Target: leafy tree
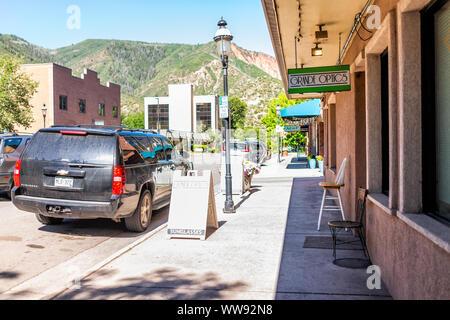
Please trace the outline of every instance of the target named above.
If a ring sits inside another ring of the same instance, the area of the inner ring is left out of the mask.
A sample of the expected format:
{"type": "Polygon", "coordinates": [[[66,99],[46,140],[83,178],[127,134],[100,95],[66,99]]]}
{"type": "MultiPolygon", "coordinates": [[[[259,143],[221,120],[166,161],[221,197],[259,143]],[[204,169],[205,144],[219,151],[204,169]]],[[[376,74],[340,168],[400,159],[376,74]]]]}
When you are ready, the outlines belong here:
{"type": "Polygon", "coordinates": [[[128,116],[123,117],[122,122],[123,125],[132,128],[142,129],[145,128],[145,112],[139,112],[141,113],[132,114],[126,115],[128,116]]]}
{"type": "Polygon", "coordinates": [[[242,128],[244,127],[245,119],[247,113],[247,109],[248,107],[246,103],[241,100],[237,97],[230,97],[229,99],[229,103],[231,118],[231,128],[234,130],[238,128],[242,128]]]}
{"type": "Polygon", "coordinates": [[[33,120],[32,108],[30,101],[35,93],[38,86],[38,82],[34,81],[26,74],[20,71],[20,65],[24,59],[4,54],[4,55],[0,56],[0,129],[10,131],[14,131],[15,126],[22,126],[26,128],[30,127],[33,120]]]}
{"type": "MultiPolygon", "coordinates": [[[[278,123],[276,109],[278,105],[283,109],[303,102],[306,100],[289,100],[286,96],[284,92],[281,92],[277,98],[270,101],[267,113],[262,119],[261,122],[267,129],[268,133],[268,148],[272,148],[271,138],[272,136],[272,131],[275,130],[278,123]]],[[[281,127],[286,125],[284,120],[280,117],[279,123],[281,127]]]]}
{"type": "Polygon", "coordinates": [[[291,146],[294,150],[300,145],[305,145],[306,141],[306,137],[304,133],[300,132],[295,132],[297,133],[288,133],[285,139],[285,143],[287,146],[291,146]]]}

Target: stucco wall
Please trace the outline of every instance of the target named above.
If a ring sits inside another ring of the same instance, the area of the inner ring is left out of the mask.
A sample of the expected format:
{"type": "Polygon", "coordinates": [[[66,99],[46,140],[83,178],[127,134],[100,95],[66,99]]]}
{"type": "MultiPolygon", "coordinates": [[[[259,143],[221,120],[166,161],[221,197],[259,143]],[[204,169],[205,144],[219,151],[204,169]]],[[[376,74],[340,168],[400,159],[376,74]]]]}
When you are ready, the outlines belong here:
{"type": "Polygon", "coordinates": [[[450,299],[450,255],[443,249],[433,243],[427,238],[398,218],[386,212],[372,202],[368,200],[366,221],[367,229],[367,242],[372,262],[380,267],[382,279],[388,287],[391,295],[396,299],[450,299]]]}
{"type": "Polygon", "coordinates": [[[53,74],[52,69],[52,64],[42,64],[40,65],[21,65],[21,71],[29,75],[31,79],[38,82],[37,91],[30,101],[31,106],[33,106],[32,110],[33,118],[34,120],[29,128],[19,127],[16,128],[18,132],[33,133],[44,127],[44,123],[42,111],[43,104],[47,106],[46,125],[53,123],[53,101],[52,96],[53,88],[51,84],[53,74]]]}

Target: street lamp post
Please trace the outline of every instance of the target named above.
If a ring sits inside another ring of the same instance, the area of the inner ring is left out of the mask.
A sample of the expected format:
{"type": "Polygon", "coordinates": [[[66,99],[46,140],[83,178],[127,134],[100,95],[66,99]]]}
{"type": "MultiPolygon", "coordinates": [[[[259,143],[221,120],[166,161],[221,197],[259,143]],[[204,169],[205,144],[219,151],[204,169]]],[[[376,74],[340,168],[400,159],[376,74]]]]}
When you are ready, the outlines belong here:
{"type": "MultiPolygon", "coordinates": [[[[231,53],[231,42],[233,38],[230,32],[226,27],[227,23],[222,17],[218,24],[219,28],[216,33],[214,39],[217,44],[218,53],[222,60],[223,77],[224,85],[224,96],[228,98],[228,58],[231,53]]],[[[232,180],[231,169],[230,144],[230,111],[228,111],[228,118],[224,118],[225,130],[225,166],[226,172],[225,176],[226,194],[226,198],[223,213],[235,213],[234,203],[232,197],[232,180]]]]}
{"type": "MultiPolygon", "coordinates": [[[[280,125],[280,121],[281,109],[280,105],[277,105],[276,109],[277,119],[277,129],[278,129],[280,125]]],[[[278,163],[282,162],[281,161],[280,140],[280,132],[277,132],[278,138],[278,163]]]]}
{"type": "Polygon", "coordinates": [[[45,104],[42,106],[42,112],[44,123],[44,128],[46,128],[46,118],[47,108],[45,104]]]}

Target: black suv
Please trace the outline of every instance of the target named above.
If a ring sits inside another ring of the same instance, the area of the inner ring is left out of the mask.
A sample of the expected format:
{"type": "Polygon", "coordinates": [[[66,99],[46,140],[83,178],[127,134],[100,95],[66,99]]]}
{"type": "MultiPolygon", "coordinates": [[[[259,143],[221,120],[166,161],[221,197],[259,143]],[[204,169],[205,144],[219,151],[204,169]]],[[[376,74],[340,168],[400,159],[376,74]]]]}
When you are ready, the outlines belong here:
{"type": "Polygon", "coordinates": [[[6,133],[0,135],[0,191],[6,191],[8,196],[10,197],[10,192],[14,184],[13,181],[13,173],[15,165],[21,154],[28,142],[31,137],[32,136],[20,135],[13,133],[10,134],[6,133]]]}
{"type": "Polygon", "coordinates": [[[184,174],[189,168],[188,162],[179,155],[166,137],[149,132],[138,132],[125,129],[84,127],[54,127],[41,130],[35,134],[15,166],[14,177],[15,186],[12,192],[12,199],[15,206],[21,210],[35,213],[38,220],[44,224],[60,224],[64,218],[82,219],[109,218],[118,221],[123,219],[128,230],[141,233],[146,230],[151,220],[152,210],[161,208],[169,204],[171,194],[173,171],[182,169],[184,174]]]}

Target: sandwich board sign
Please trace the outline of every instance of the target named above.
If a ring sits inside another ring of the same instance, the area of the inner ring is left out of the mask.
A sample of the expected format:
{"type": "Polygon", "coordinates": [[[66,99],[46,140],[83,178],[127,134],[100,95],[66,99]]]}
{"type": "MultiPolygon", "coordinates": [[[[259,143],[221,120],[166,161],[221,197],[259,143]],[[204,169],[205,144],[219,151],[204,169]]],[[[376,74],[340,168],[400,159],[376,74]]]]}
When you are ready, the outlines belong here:
{"type": "Polygon", "coordinates": [[[205,170],[201,176],[198,171],[189,171],[187,176],[182,176],[180,170],[174,173],[170,208],[169,212],[168,229],[167,231],[169,239],[176,238],[184,238],[205,240],[208,226],[218,230],[218,223],[212,175],[211,170],[205,170]]]}
{"type": "Polygon", "coordinates": [[[350,75],[350,65],[339,65],[335,66],[331,66],[307,68],[295,69],[288,69],[288,90],[289,94],[302,93],[317,93],[328,92],[349,91],[351,90],[350,75]]]}

